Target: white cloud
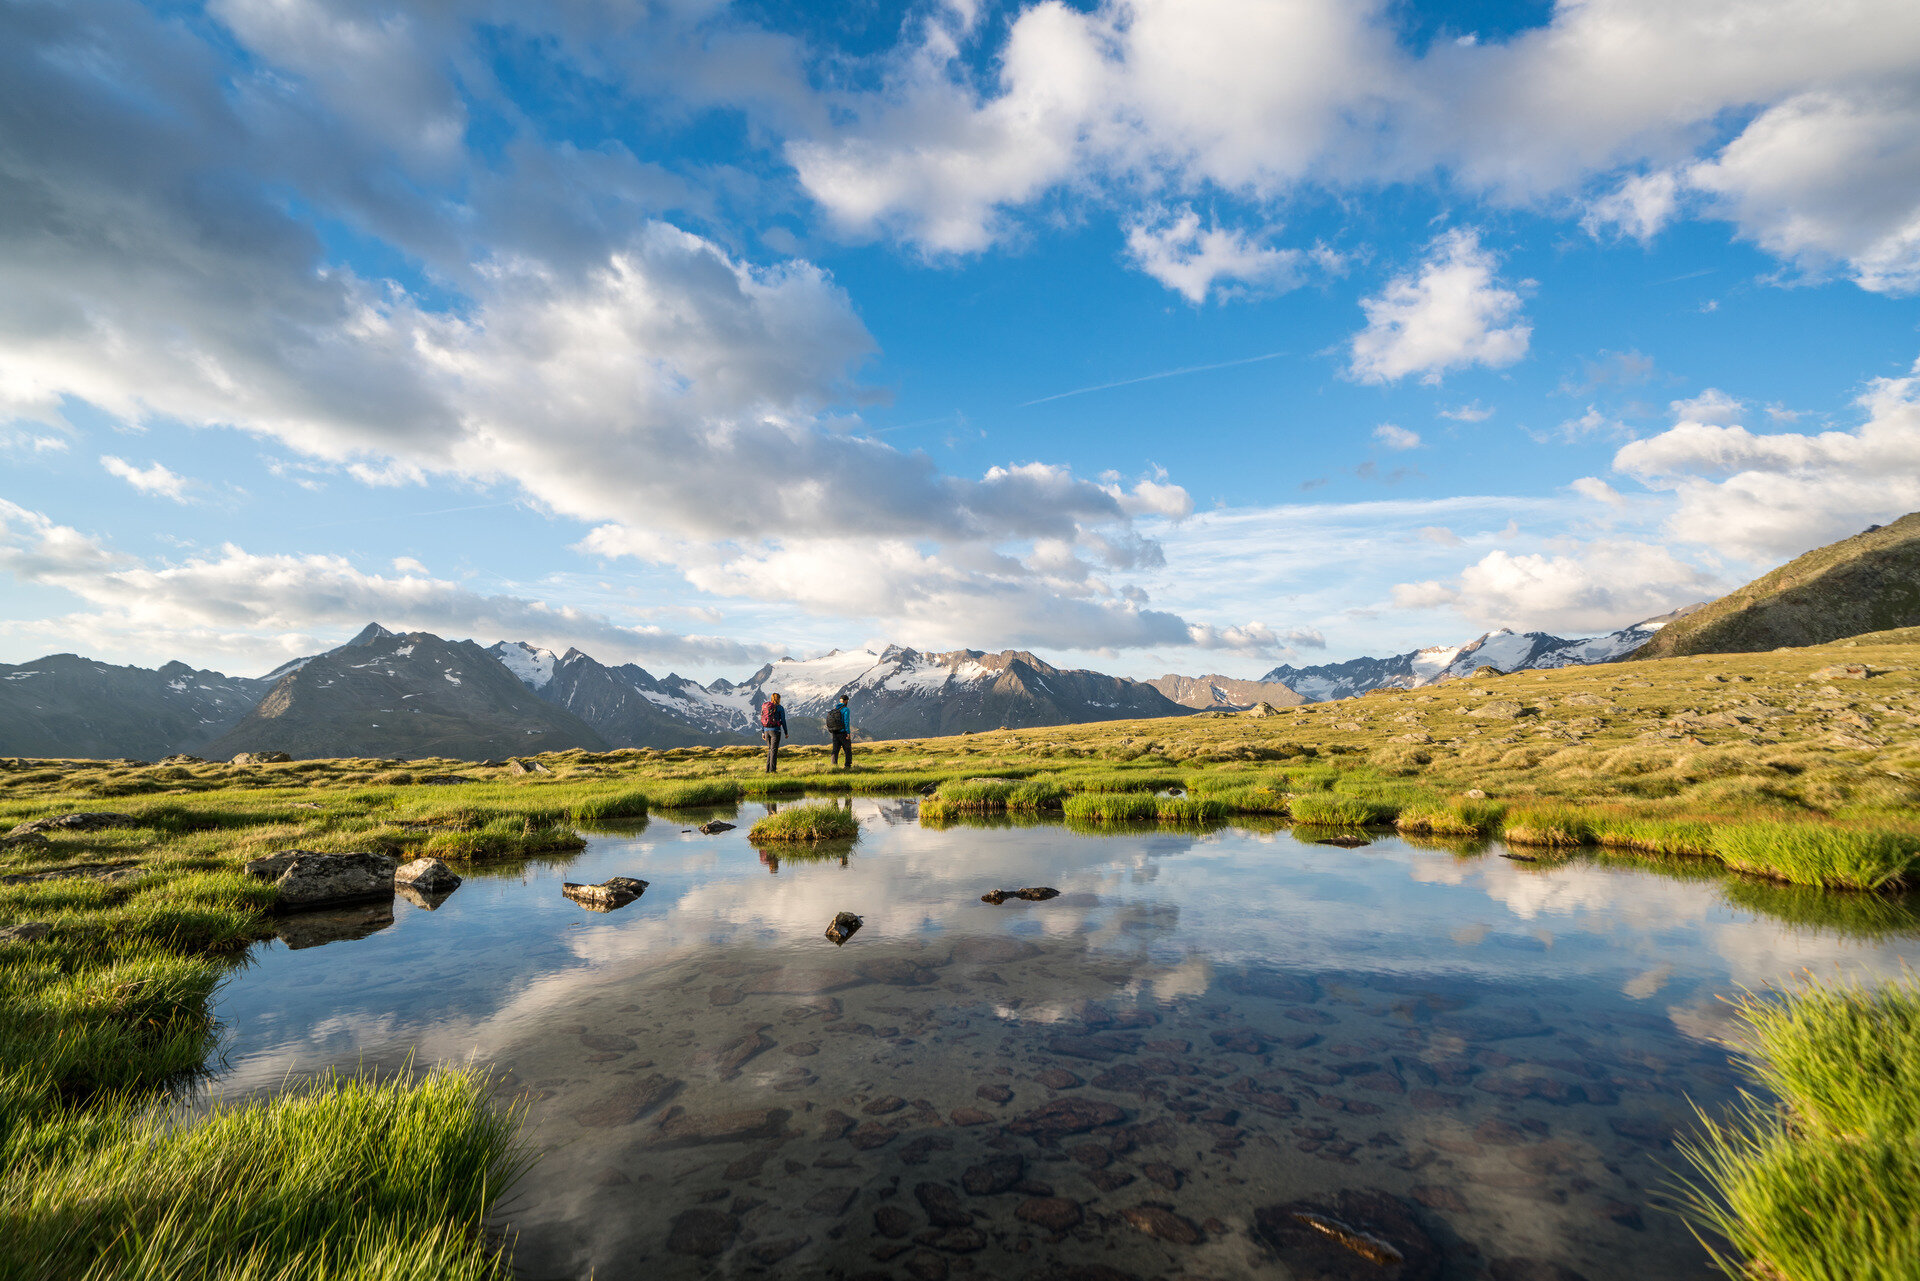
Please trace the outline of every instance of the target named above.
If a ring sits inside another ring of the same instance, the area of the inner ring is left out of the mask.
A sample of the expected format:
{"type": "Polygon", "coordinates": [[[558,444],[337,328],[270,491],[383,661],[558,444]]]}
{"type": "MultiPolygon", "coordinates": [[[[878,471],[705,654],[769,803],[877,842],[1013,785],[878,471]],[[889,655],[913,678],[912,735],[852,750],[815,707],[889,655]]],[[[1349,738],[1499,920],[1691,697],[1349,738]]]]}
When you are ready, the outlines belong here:
{"type": "Polygon", "coordinates": [[[1376,427],[1372,433],[1374,440],[1387,450],[1404,451],[1418,448],[1423,444],[1419,434],[1390,423],[1384,423],[1376,427]]]}
{"type": "Polygon", "coordinates": [[[1910,62],[1906,84],[1898,89],[1825,90],[1798,95],[1765,110],[1716,156],[1688,168],[1688,183],[1711,197],[1717,210],[1768,252],[1816,272],[1840,262],[1863,289],[1903,295],[1920,289],[1920,91],[1912,83],[1910,62]]]}
{"type": "Polygon", "coordinates": [[[1636,434],[1627,424],[1602,412],[1597,406],[1589,405],[1580,417],[1562,421],[1554,431],[1562,439],[1569,442],[1577,442],[1602,434],[1631,438],[1636,434]]]}
{"type": "Polygon", "coordinates": [[[116,456],[105,455],[99,460],[106,471],[127,482],[140,492],[166,498],[183,503],[188,501],[187,492],[192,483],[156,461],[145,468],[139,468],[116,456]]]}
{"type": "Polygon", "coordinates": [[[311,648],[316,636],[348,634],[373,619],[399,629],[424,629],[455,636],[522,639],[561,648],[575,643],[605,661],[747,663],[776,656],[777,648],[748,645],[724,638],[680,635],[649,626],[626,626],[601,614],[520,597],[479,594],[397,563],[395,577],[364,573],[340,555],[253,555],[234,545],[175,564],[154,565],[115,552],[94,538],[0,499],[0,568],[18,580],[69,591],[92,608],[58,618],[9,624],[11,630],[59,635],[66,643],[171,658],[181,651],[230,654],[269,666],[311,648]]]}
{"type": "Polygon", "coordinates": [[[1595,238],[1609,228],[1643,242],[1649,240],[1675,216],[1679,208],[1679,181],[1671,171],[1629,175],[1609,194],[1591,201],[1580,223],[1595,238]]]}
{"type": "Polygon", "coordinates": [[[1465,422],[1481,422],[1490,417],[1494,411],[1491,407],[1483,407],[1477,401],[1468,405],[1464,405],[1438,411],[1438,416],[1444,419],[1465,422]]]}
{"type": "Polygon", "coordinates": [[[1608,483],[1596,477],[1581,477],[1570,483],[1569,489],[1582,497],[1616,508],[1624,506],[1627,500],[1608,483]]]}
{"type": "Polygon", "coordinates": [[[391,562],[393,569],[397,572],[404,574],[426,576],[430,571],[422,562],[415,558],[408,556],[395,557],[391,562]]]}
{"type": "Polygon", "coordinates": [[[1608,631],[1718,593],[1723,589],[1713,575],[1676,557],[1666,548],[1632,540],[1596,540],[1558,554],[1515,554],[1496,549],[1462,571],[1452,584],[1434,580],[1394,586],[1393,601],[1403,608],[1450,607],[1479,626],[1583,634],[1608,631]]]}
{"type": "Polygon", "coordinates": [[[1687,422],[1724,425],[1738,423],[1745,416],[1745,405],[1717,388],[1708,388],[1696,397],[1671,401],[1669,409],[1677,424],[1687,422]]]}
{"type": "Polygon", "coordinates": [[[1445,526],[1428,526],[1420,529],[1417,534],[1421,540],[1443,546],[1458,546],[1464,542],[1453,530],[1445,526]]]}
{"type": "Polygon", "coordinates": [[[1238,294],[1279,292],[1298,286],[1308,255],[1297,249],[1274,248],[1239,231],[1214,225],[1202,226],[1200,216],[1188,205],[1177,210],[1155,209],[1131,222],[1127,230],[1128,257],[1134,266],[1197,306],[1213,291],[1224,298],[1238,294]]]}
{"type": "Polygon", "coordinates": [[[1920,367],[1906,378],[1876,380],[1859,400],[1867,421],[1851,430],[1818,433],[1755,433],[1743,426],[1691,420],[1655,436],[1626,445],[1615,454],[1614,467],[1654,489],[1673,491],[1677,504],[1666,526],[1673,537],[1749,561],[1776,562],[1920,508],[1920,367]]]}
{"type": "Polygon", "coordinates": [[[1350,375],[1366,382],[1391,382],[1417,372],[1425,383],[1437,383],[1446,371],[1478,364],[1498,368],[1517,362],[1527,353],[1531,330],[1520,315],[1521,296],[1496,282],[1497,258],[1481,246],[1476,232],[1457,228],[1436,240],[1417,275],[1396,276],[1379,296],[1360,302],[1369,324],[1351,339],[1350,375]]]}

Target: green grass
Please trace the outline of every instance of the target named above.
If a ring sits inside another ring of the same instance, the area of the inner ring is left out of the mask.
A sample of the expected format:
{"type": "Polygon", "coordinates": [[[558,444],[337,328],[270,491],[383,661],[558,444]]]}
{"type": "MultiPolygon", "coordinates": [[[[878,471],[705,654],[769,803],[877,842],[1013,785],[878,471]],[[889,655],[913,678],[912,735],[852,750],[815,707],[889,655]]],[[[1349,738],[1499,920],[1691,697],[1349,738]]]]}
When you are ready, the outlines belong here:
{"type": "Polygon", "coordinates": [[[1501,802],[1483,799],[1457,797],[1442,801],[1417,802],[1402,810],[1395,821],[1400,831],[1441,836],[1484,836],[1499,832],[1506,817],[1507,806],[1501,802]]]}
{"type": "Polygon", "coordinates": [[[1681,1148],[1697,1174],[1685,1201],[1695,1224],[1730,1241],[1734,1254],[1716,1259],[1730,1275],[1782,1281],[1912,1281],[1920,1255],[1920,991],[1911,980],[1872,989],[1855,986],[1808,986],[1771,999],[1747,998],[1737,1007],[1751,1039],[1749,1069],[1759,1085],[1779,1101],[1771,1106],[1750,1098],[1744,1110],[1726,1122],[1704,1120],[1703,1134],[1681,1148]]]}
{"type": "Polygon", "coordinates": [[[586,840],[561,822],[541,822],[533,818],[500,817],[489,820],[472,829],[431,833],[419,848],[419,855],[447,859],[493,860],[523,858],[542,853],[585,848],[586,840]]]}
{"type": "Polygon", "coordinates": [[[0,1223],[7,1224],[0,1279],[26,1281],[51,1277],[327,1281],[341,1277],[501,1279],[505,1263],[489,1250],[482,1228],[488,1205],[510,1187],[526,1163],[515,1118],[490,1104],[483,1079],[466,1073],[436,1073],[412,1082],[333,1077],[259,1103],[221,1108],[184,1126],[125,1097],[79,1109],[38,1100],[31,1123],[11,1127],[0,1182],[0,1223]]]}
{"type": "Polygon", "coordinates": [[[571,809],[571,817],[577,821],[588,822],[596,820],[642,818],[648,816],[650,799],[647,792],[635,788],[588,797],[578,802],[571,809]]]}
{"type": "Polygon", "coordinates": [[[971,814],[1011,812],[1034,813],[1059,810],[1069,793],[1067,787],[1054,779],[1042,777],[1022,780],[985,779],[950,780],[942,784],[936,794],[921,803],[921,818],[937,820],[971,814]]]}
{"type": "Polygon", "coordinates": [[[649,791],[650,804],[656,809],[696,808],[729,805],[736,802],[744,795],[740,784],[733,780],[670,781],[656,785],[649,791]]]}
{"type": "Polygon", "coordinates": [[[1593,813],[1583,807],[1564,805],[1523,805],[1511,811],[1506,817],[1502,831],[1503,838],[1510,844],[1556,847],[1574,847],[1597,843],[1593,813]]]}
{"type": "Polygon", "coordinates": [[[1734,870],[1802,884],[1865,890],[1883,890],[1903,883],[1920,855],[1920,836],[1896,831],[1847,829],[1805,822],[1749,822],[1717,825],[1711,831],[1712,852],[1734,870]]]}
{"type": "Polygon", "coordinates": [[[1290,814],[1297,823],[1314,826],[1360,826],[1390,823],[1397,817],[1398,807],[1390,802],[1354,795],[1326,792],[1293,795],[1289,803],[1290,814]]]}
{"type": "Polygon", "coordinates": [[[1082,793],[1066,797],[1063,802],[1063,812],[1069,821],[1089,824],[1127,822],[1202,823],[1223,820],[1229,812],[1226,803],[1214,798],[1164,797],[1134,792],[1110,792],[1106,793],[1082,793]]]}
{"type": "Polygon", "coordinates": [[[809,842],[848,839],[859,835],[859,824],[852,814],[831,804],[794,806],[767,816],[754,824],[749,833],[749,839],[755,842],[809,842]]]}

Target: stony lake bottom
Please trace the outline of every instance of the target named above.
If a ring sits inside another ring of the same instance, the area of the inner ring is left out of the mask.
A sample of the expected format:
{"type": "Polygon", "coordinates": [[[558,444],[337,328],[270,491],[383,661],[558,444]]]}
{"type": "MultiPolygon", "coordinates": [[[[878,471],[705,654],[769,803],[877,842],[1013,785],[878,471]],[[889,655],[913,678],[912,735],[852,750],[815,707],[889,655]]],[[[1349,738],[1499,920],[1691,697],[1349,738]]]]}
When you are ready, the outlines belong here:
{"type": "Polygon", "coordinates": [[[656,816],[649,824],[596,829],[579,855],[473,870],[452,895],[287,918],[282,939],[258,946],[220,992],[225,1059],[207,1094],[238,1098],[320,1069],[472,1063],[494,1072],[501,1098],[523,1100],[535,1165],[494,1214],[526,1279],[793,1276],[917,1278],[1478,1278],[1508,1281],[1715,1276],[1706,1251],[1668,1206],[1686,1167],[1672,1142],[1739,1101],[1728,996],[1796,976],[1895,975],[1920,948],[1911,908],[1891,904],[1869,931],[1767,910],[1768,886],[1587,861],[1514,862],[1494,843],[1414,843],[1383,833],[1356,850],[1314,843],[1327,833],[1273,826],[1078,832],[1054,823],[921,826],[913,799],[852,800],[863,833],[853,845],[772,853],[745,840],[763,805],[656,816]],[[590,912],[560,895],[562,881],[648,880],[643,898],[613,913],[590,912]],[[981,903],[982,892],[1038,885],[1062,891],[1048,902],[981,903]],[[842,910],[866,922],[843,947],[821,933],[842,910]],[[740,824],[715,837],[690,830],[712,816],[740,824]]]}

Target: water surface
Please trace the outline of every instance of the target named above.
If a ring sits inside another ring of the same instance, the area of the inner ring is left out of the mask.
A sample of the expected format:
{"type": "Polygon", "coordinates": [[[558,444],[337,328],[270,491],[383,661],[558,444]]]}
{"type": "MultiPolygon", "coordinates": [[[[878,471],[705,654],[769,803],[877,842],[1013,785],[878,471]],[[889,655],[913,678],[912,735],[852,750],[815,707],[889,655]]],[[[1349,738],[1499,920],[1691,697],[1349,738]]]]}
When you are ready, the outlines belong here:
{"type": "Polygon", "coordinates": [[[597,834],[579,856],[476,872],[444,902],[361,909],[290,922],[289,941],[263,945],[218,999],[229,1042],[220,1093],[243,1094],[322,1067],[476,1060],[499,1071],[503,1095],[525,1099],[540,1164],[501,1209],[525,1277],[865,1276],[1238,1277],[1682,1278],[1712,1276],[1702,1249],[1658,1202],[1679,1166],[1669,1139],[1735,1098],[1725,996],[1797,973],[1893,974],[1917,949],[1905,907],[1843,908],[1834,923],[1805,894],[1589,862],[1519,863],[1492,847],[1419,846],[1385,834],[1356,850],[1316,844],[1304,829],[1075,833],[1055,824],[922,828],[912,800],[854,800],[859,843],[809,860],[756,851],[744,838],[761,805],[724,812],[741,829],[711,838],[686,830],[718,810],[597,834]],[[561,897],[561,881],[649,880],[639,902],[602,915],[561,897]],[[1399,1249],[1404,1262],[1381,1267],[1295,1216],[1335,1220],[1399,1249]],[[1059,888],[1051,902],[986,905],[980,893],[1034,884],[1059,888]],[[821,935],[837,911],[861,914],[866,925],[840,949],[821,935]]]}

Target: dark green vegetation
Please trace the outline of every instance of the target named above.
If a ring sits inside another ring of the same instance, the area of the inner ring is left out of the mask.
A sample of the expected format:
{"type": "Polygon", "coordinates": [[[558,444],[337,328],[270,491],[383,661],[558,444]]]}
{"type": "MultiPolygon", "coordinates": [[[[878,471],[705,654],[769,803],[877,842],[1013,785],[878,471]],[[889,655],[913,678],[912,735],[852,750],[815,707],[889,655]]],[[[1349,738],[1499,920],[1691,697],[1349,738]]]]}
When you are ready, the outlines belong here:
{"type": "MultiPolygon", "coordinates": [[[[0,942],[0,1184],[13,1216],[37,1205],[34,1232],[94,1232],[101,1207],[134,1195],[102,1154],[164,1141],[174,1180],[149,1179],[154,1242],[189,1230],[226,1245],[218,1255],[167,1246],[174,1270],[115,1253],[96,1275],[317,1275],[331,1266],[378,1275],[469,1275],[490,1265],[474,1226],[512,1157],[478,1095],[465,1113],[447,1101],[465,1087],[432,1080],[323,1090],[299,1100],[163,1129],[147,1107],[203,1064],[211,1044],[207,1000],[230,958],[270,930],[275,890],[240,871],[243,861],[284,848],[439,855],[456,863],[578,849],[581,825],[762,798],[925,793],[924,821],[1040,822],[1057,812],[1076,824],[1296,821],[1338,828],[1391,822],[1420,840],[1532,842],[1549,854],[1642,862],[1672,874],[1725,876],[1729,899],[1753,893],[1755,911],[1790,900],[1793,919],[1871,937],[1912,928],[1912,912],[1900,898],[1841,890],[1891,890],[1913,879],[1920,834],[1920,629],[1802,650],[1520,673],[1251,716],[1211,715],[864,744],[860,770],[829,771],[823,747],[792,748],[790,773],[766,775],[756,746],[557,752],[493,767],[450,760],[319,760],[260,765],[86,761],[0,762],[0,833],[20,820],[103,809],[125,816],[111,826],[0,842],[0,926],[46,924],[46,937],[0,942]],[[402,1126],[418,1098],[467,1118],[421,1143],[459,1182],[426,1195],[407,1168],[353,1166],[349,1144],[331,1173],[341,1204],[393,1206],[367,1217],[369,1235],[324,1247],[333,1219],[283,1212],[286,1191],[229,1145],[277,1126],[314,1136],[383,1108],[402,1126]],[[1805,887],[1762,896],[1728,868],[1805,887]],[[1863,680],[1815,675],[1839,663],[1862,666],[1863,680]]],[[[781,811],[778,826],[846,825],[845,810],[808,805],[781,811]]],[[[1728,1197],[1762,1226],[1775,1210],[1728,1197]]]]}
{"type": "Polygon", "coordinates": [[[1889,524],[1813,550],[1686,617],[1667,625],[1630,657],[1640,659],[1714,653],[1759,652],[1786,646],[1816,645],[1859,634],[1920,625],[1920,512],[1889,524]]]}
{"type": "Polygon", "coordinates": [[[1775,999],[1748,998],[1739,1007],[1751,1039],[1750,1070],[1777,1105],[1750,1100],[1745,1114],[1724,1125],[1706,1121],[1703,1136],[1685,1151],[1704,1182],[1689,1197],[1695,1217],[1725,1237],[1739,1254],[1719,1261],[1731,1275],[1782,1281],[1904,1281],[1913,1277],[1920,1255],[1920,990],[1910,981],[1876,988],[1810,986],[1775,999]]]}

